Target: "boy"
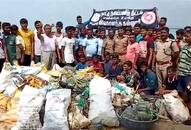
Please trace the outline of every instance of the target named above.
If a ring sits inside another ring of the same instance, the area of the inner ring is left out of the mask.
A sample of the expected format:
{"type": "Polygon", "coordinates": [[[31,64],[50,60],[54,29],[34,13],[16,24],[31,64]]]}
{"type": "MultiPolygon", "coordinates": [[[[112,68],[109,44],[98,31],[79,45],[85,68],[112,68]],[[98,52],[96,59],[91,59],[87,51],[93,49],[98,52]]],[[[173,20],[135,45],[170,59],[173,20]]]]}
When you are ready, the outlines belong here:
{"type": "Polygon", "coordinates": [[[62,39],[61,52],[61,57],[63,58],[62,60],[64,64],[68,64],[72,66],[74,66],[75,63],[74,62],[76,61],[75,56],[75,40],[73,36],[74,36],[75,28],[76,27],[70,26],[69,26],[65,28],[67,35],[67,37],[65,37],[62,39]]]}
{"type": "Polygon", "coordinates": [[[127,85],[128,86],[134,88],[139,84],[139,76],[138,72],[134,69],[133,68],[133,63],[130,61],[126,61],[123,65],[123,72],[121,74],[124,78],[125,76],[125,82],[127,85]]]}
{"type": "Polygon", "coordinates": [[[161,91],[160,90],[160,94],[162,92],[164,94],[165,93],[169,93],[173,90],[177,89],[178,80],[177,77],[177,68],[173,66],[169,66],[168,68],[167,66],[167,79],[166,77],[165,81],[163,85],[163,89],[161,89],[165,91],[161,91]]]}
{"type": "Polygon", "coordinates": [[[103,67],[99,60],[99,56],[95,54],[95,55],[92,56],[92,61],[89,62],[89,66],[92,66],[96,72],[102,74],[103,72],[103,67]]]}
{"type": "Polygon", "coordinates": [[[104,73],[106,76],[109,72],[110,65],[111,57],[110,53],[106,51],[104,53],[105,60],[104,58],[104,73]]]}
{"type": "Polygon", "coordinates": [[[59,22],[56,23],[56,32],[54,34],[54,36],[53,36],[56,41],[57,45],[58,45],[57,52],[57,56],[58,60],[57,58],[59,65],[61,63],[62,59],[60,54],[61,48],[62,40],[64,36],[63,32],[62,31],[63,27],[63,23],[59,21],[59,22]]]}
{"type": "Polygon", "coordinates": [[[33,49],[34,45],[33,46],[34,42],[34,38],[32,30],[28,29],[28,20],[24,18],[23,17],[20,21],[21,29],[19,29],[19,35],[23,38],[25,46],[25,50],[24,61],[24,65],[26,66],[30,66],[31,60],[34,60],[34,56],[33,52],[34,48],[33,49]]]}
{"type": "Polygon", "coordinates": [[[149,69],[147,62],[142,62],[140,65],[141,73],[142,71],[140,80],[141,82],[140,89],[138,89],[138,93],[141,93],[154,95],[158,88],[157,81],[157,77],[155,73],[149,69]]]}
{"type": "Polygon", "coordinates": [[[33,43],[34,47],[34,52],[35,58],[34,56],[35,63],[41,62],[41,43],[37,35],[37,30],[40,29],[42,30],[43,27],[42,22],[37,20],[36,22],[35,20],[35,29],[33,33],[34,33],[34,45],[33,43]]]}
{"type": "Polygon", "coordinates": [[[106,74],[106,78],[112,79],[110,80],[116,79],[117,76],[121,74],[123,70],[122,66],[119,65],[119,56],[116,54],[115,53],[112,57],[111,63],[110,63],[108,67],[109,67],[108,70],[108,72],[106,74]]]}
{"type": "Polygon", "coordinates": [[[176,31],[176,40],[177,46],[178,46],[180,50],[187,44],[184,39],[184,30],[182,29],[180,29],[176,31]]]}
{"type": "Polygon", "coordinates": [[[4,61],[9,62],[13,65],[13,63],[16,59],[17,61],[16,48],[16,35],[12,34],[11,33],[11,24],[9,23],[3,23],[3,26],[4,36],[3,36],[4,48],[6,60],[4,61]]]}
{"type": "Polygon", "coordinates": [[[127,60],[131,61],[133,64],[133,66],[136,70],[136,66],[137,60],[139,56],[140,50],[141,52],[139,44],[135,41],[135,35],[132,33],[129,37],[129,45],[127,46],[126,59],[127,60]]]}
{"type": "Polygon", "coordinates": [[[16,25],[12,25],[11,28],[11,34],[15,35],[16,37],[16,47],[17,59],[20,65],[23,64],[24,60],[24,41],[21,36],[18,35],[18,27],[16,25]]]}
{"type": "Polygon", "coordinates": [[[76,70],[79,70],[84,69],[88,67],[88,64],[86,64],[86,60],[85,56],[82,56],[78,59],[80,59],[80,61],[76,66],[76,70]]]}

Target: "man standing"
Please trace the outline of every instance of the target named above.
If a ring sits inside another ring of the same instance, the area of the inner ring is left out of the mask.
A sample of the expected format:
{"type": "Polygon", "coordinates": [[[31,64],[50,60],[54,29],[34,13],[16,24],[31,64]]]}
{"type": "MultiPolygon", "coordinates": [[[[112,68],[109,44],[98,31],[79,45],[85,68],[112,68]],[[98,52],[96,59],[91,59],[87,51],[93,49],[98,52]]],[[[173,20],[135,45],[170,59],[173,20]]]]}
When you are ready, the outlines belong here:
{"type": "Polygon", "coordinates": [[[118,54],[119,56],[119,58],[122,62],[126,60],[125,56],[126,58],[127,49],[128,41],[127,37],[124,36],[124,32],[123,28],[119,28],[118,31],[118,37],[117,35],[115,39],[114,37],[114,52],[118,54]]]}
{"type": "Polygon", "coordinates": [[[111,55],[114,51],[114,41],[115,31],[111,29],[109,30],[108,31],[108,36],[104,41],[104,48],[105,52],[109,52],[111,55]]]}
{"type": "Polygon", "coordinates": [[[134,25],[133,32],[134,33],[136,38],[136,42],[139,43],[143,38],[142,34],[141,36],[141,30],[142,28],[141,24],[138,23],[134,25]]]}
{"type": "Polygon", "coordinates": [[[35,26],[36,30],[34,32],[34,52],[35,58],[34,56],[35,62],[36,63],[41,62],[41,42],[38,37],[37,34],[37,30],[41,29],[41,31],[43,26],[41,21],[35,21],[35,26]]]}
{"type": "Polygon", "coordinates": [[[151,27],[148,27],[147,30],[147,34],[144,39],[147,41],[147,50],[148,48],[147,54],[148,66],[150,69],[152,65],[153,55],[153,45],[155,40],[155,36],[153,34],[153,30],[155,30],[151,27]]]}
{"type": "Polygon", "coordinates": [[[76,27],[78,28],[81,33],[81,30],[85,28],[89,23],[89,21],[87,21],[83,23],[82,22],[82,16],[78,16],[76,17],[77,23],[78,23],[76,27]]]}
{"type": "Polygon", "coordinates": [[[13,62],[17,60],[16,49],[16,35],[11,34],[11,24],[9,23],[3,23],[3,30],[4,34],[3,36],[3,40],[5,55],[6,60],[4,61],[9,62],[13,65],[13,62]]]}
{"type": "Polygon", "coordinates": [[[53,39],[55,39],[58,46],[57,51],[57,59],[59,64],[62,65],[61,62],[62,62],[62,58],[60,54],[61,52],[61,50],[62,46],[61,48],[62,42],[62,40],[64,36],[64,33],[62,31],[63,27],[63,23],[60,21],[56,23],[56,31],[53,37],[55,38],[53,39]]]}
{"type": "Polygon", "coordinates": [[[183,47],[180,53],[179,63],[178,70],[179,82],[177,87],[178,91],[185,92],[186,92],[186,87],[187,87],[189,82],[191,82],[191,30],[189,29],[190,30],[186,30],[186,37],[185,39],[188,44],[183,47]]]}
{"type": "Polygon", "coordinates": [[[19,29],[19,35],[23,38],[25,46],[25,51],[24,60],[24,64],[25,66],[29,66],[31,62],[31,60],[34,60],[33,48],[34,50],[33,45],[34,39],[32,30],[28,29],[28,20],[24,18],[23,17],[20,21],[21,29],[19,29]]]}
{"type": "Polygon", "coordinates": [[[167,18],[165,17],[161,17],[159,23],[159,27],[161,27],[159,28],[166,27],[167,22],[167,18]]]}
{"type": "MultiPolygon", "coordinates": [[[[161,37],[160,40],[156,42],[154,46],[155,46],[154,50],[155,50],[154,56],[154,60],[153,60],[156,66],[156,72],[158,80],[158,86],[159,88],[162,87],[163,84],[165,79],[166,79],[167,73],[167,67],[171,66],[172,64],[172,59],[177,60],[178,58],[178,54],[179,50],[177,44],[176,46],[176,42],[168,38],[169,32],[169,28],[165,27],[164,27],[160,29],[161,33],[161,37]]],[[[175,63],[177,63],[176,61],[175,63]]]]}
{"type": "Polygon", "coordinates": [[[56,53],[57,45],[55,39],[54,40],[53,35],[51,31],[52,30],[52,26],[50,24],[46,24],[44,27],[44,34],[42,34],[42,29],[39,28],[37,31],[37,35],[41,42],[41,51],[42,49],[41,56],[41,62],[44,63],[48,70],[52,69],[53,66],[56,62],[56,53]]]}
{"type": "Polygon", "coordinates": [[[64,64],[74,66],[75,64],[75,53],[74,55],[75,51],[75,37],[74,39],[73,35],[75,31],[75,27],[71,26],[69,26],[65,28],[67,35],[67,37],[64,37],[62,40],[61,50],[61,54],[63,59],[62,60],[64,64]]]}
{"type": "Polygon", "coordinates": [[[97,37],[96,39],[93,35],[93,30],[90,28],[88,28],[87,31],[87,36],[83,41],[83,49],[85,56],[89,59],[87,60],[92,59],[92,56],[97,54],[98,52],[98,46],[97,37]]]}

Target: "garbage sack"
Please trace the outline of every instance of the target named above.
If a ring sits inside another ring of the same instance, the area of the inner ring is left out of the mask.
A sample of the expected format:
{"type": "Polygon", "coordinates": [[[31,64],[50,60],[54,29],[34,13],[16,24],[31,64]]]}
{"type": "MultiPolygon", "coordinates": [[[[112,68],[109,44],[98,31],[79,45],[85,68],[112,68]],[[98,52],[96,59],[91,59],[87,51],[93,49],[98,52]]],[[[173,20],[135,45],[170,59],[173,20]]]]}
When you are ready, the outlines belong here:
{"type": "Polygon", "coordinates": [[[67,111],[70,103],[71,101],[71,90],[69,89],[58,89],[47,93],[46,99],[45,112],[44,121],[44,125],[42,129],[43,130],[69,130],[68,121],[67,115],[68,115],[67,111]]]}
{"type": "Polygon", "coordinates": [[[11,105],[11,101],[9,97],[6,96],[2,93],[0,93],[0,113],[4,113],[8,110],[9,110],[11,105]]]}
{"type": "Polygon", "coordinates": [[[15,93],[18,88],[16,86],[13,82],[9,82],[9,86],[7,87],[6,88],[4,92],[3,93],[4,95],[11,98],[12,97],[13,97],[15,93]]]}
{"type": "Polygon", "coordinates": [[[178,122],[182,122],[186,121],[189,118],[190,114],[189,116],[189,111],[187,107],[185,106],[181,100],[181,98],[175,95],[174,91],[173,93],[171,93],[163,95],[164,99],[164,104],[167,111],[171,117],[172,117],[173,121],[178,122]]]}
{"type": "Polygon", "coordinates": [[[9,110],[5,113],[0,116],[0,122],[4,124],[7,124],[9,126],[15,125],[17,121],[17,119],[16,115],[18,110],[18,106],[21,93],[21,91],[19,90],[17,90],[14,95],[12,99],[10,100],[11,106],[10,105],[10,110],[9,110]]]}
{"type": "Polygon", "coordinates": [[[41,128],[42,126],[39,119],[39,113],[43,104],[45,98],[46,92],[39,89],[33,88],[27,85],[23,90],[20,98],[18,111],[17,116],[17,122],[16,126],[11,129],[14,130],[18,130],[29,129],[27,130],[36,129],[34,130],[41,128]]]}
{"type": "Polygon", "coordinates": [[[90,85],[90,103],[89,118],[91,122],[95,124],[100,123],[102,124],[110,127],[115,126],[119,126],[119,122],[113,107],[112,104],[111,89],[111,85],[109,80],[99,77],[95,77],[91,80],[90,85]]]}
{"type": "Polygon", "coordinates": [[[11,83],[7,82],[2,82],[4,83],[0,83],[0,93],[4,91],[9,85],[11,83]]]}
{"type": "Polygon", "coordinates": [[[71,112],[69,114],[69,118],[70,128],[74,130],[78,130],[84,128],[85,128],[90,125],[90,123],[89,119],[85,117],[81,112],[80,114],[80,110],[77,106],[75,102],[72,102],[71,105],[71,110],[70,110],[71,112]]]}

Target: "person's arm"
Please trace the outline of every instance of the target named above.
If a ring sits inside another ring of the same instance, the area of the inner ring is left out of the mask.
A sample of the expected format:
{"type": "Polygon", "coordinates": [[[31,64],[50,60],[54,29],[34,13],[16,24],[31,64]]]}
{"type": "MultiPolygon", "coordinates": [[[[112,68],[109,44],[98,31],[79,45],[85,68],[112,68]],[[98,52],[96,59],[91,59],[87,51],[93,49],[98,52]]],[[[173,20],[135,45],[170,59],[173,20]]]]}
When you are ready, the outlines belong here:
{"type": "Polygon", "coordinates": [[[139,54],[141,50],[138,44],[137,45],[135,48],[137,50],[135,52],[134,65],[138,64],[137,63],[137,59],[138,61],[139,54]]]}
{"type": "Polygon", "coordinates": [[[149,54],[148,61],[148,65],[150,68],[152,64],[153,54],[153,48],[149,48],[149,54]]]}
{"type": "Polygon", "coordinates": [[[5,43],[6,44],[4,40],[2,41],[2,45],[5,55],[5,62],[9,62],[7,50],[5,43]]]}
{"type": "Polygon", "coordinates": [[[85,27],[86,26],[89,25],[90,21],[89,19],[88,21],[87,21],[83,23],[85,27]]]}
{"type": "Polygon", "coordinates": [[[74,62],[77,63],[76,55],[75,51],[76,45],[74,43],[73,48],[73,52],[74,62]]]}
{"type": "Polygon", "coordinates": [[[62,62],[65,64],[66,63],[65,58],[65,46],[62,46],[61,50],[62,62]]]}
{"type": "Polygon", "coordinates": [[[83,48],[83,52],[85,56],[87,56],[86,51],[86,40],[84,39],[82,43],[83,48]]]}
{"type": "Polygon", "coordinates": [[[42,35],[42,29],[38,29],[37,32],[37,36],[38,38],[41,42],[41,44],[44,44],[44,37],[42,35]]]}
{"type": "Polygon", "coordinates": [[[31,50],[32,48],[31,53],[32,51],[31,56],[31,61],[34,61],[34,49],[35,51],[34,46],[35,48],[34,41],[34,33],[32,31],[31,38],[31,42],[32,46],[31,50]]]}

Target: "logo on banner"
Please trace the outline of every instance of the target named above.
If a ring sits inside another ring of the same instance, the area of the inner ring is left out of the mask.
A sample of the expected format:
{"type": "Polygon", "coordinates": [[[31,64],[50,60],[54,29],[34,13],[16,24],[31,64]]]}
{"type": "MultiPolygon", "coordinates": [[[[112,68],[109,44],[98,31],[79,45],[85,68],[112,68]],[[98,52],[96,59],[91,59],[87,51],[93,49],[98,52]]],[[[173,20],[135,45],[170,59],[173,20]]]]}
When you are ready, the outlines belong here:
{"type": "Polygon", "coordinates": [[[153,24],[156,20],[156,16],[154,12],[146,12],[142,15],[141,20],[144,24],[149,24],[147,25],[153,24]]]}

